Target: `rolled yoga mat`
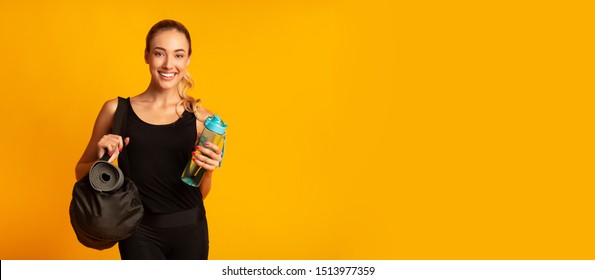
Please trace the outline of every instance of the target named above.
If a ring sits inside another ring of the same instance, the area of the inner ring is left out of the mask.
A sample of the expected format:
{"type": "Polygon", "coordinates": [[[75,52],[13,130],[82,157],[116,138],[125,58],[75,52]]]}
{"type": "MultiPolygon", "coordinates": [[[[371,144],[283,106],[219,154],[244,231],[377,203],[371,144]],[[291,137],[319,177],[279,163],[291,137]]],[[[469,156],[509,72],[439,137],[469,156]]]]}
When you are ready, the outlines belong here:
{"type": "Polygon", "coordinates": [[[102,192],[107,192],[115,190],[119,188],[123,185],[124,181],[124,176],[121,170],[116,166],[106,161],[99,160],[92,167],[89,172],[89,179],[92,186],[96,190],[102,192]]]}

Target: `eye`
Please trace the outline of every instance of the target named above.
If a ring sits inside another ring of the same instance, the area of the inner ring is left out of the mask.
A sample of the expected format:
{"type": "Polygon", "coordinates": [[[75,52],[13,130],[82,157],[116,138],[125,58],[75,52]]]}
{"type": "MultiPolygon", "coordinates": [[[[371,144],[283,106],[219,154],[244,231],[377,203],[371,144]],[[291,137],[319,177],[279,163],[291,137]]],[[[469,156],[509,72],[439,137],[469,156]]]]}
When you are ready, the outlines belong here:
{"type": "Polygon", "coordinates": [[[182,54],[178,54],[177,53],[176,58],[184,58],[184,55],[182,54]]]}
{"type": "Polygon", "coordinates": [[[165,55],[161,52],[157,52],[153,55],[159,57],[161,56],[163,56],[165,55]]]}

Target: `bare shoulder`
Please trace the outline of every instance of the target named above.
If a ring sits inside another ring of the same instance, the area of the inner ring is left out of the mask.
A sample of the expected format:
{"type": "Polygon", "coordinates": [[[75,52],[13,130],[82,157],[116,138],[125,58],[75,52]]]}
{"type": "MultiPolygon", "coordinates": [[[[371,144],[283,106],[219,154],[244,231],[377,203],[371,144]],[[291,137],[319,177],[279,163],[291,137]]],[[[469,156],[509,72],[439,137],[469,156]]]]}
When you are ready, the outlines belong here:
{"type": "Polygon", "coordinates": [[[104,104],[102,109],[102,113],[105,113],[109,115],[114,115],[116,110],[118,106],[118,98],[114,98],[114,99],[107,100],[104,104]]]}
{"type": "Polygon", "coordinates": [[[111,122],[112,122],[115,115],[116,110],[118,106],[118,98],[114,98],[116,99],[111,99],[106,101],[100,111],[97,120],[97,122],[102,123],[108,126],[108,127],[111,126],[111,122]]]}
{"type": "Polygon", "coordinates": [[[199,118],[199,120],[203,122],[205,121],[207,117],[209,117],[213,115],[213,113],[207,109],[201,106],[198,106],[196,109],[196,114],[199,118]]]}

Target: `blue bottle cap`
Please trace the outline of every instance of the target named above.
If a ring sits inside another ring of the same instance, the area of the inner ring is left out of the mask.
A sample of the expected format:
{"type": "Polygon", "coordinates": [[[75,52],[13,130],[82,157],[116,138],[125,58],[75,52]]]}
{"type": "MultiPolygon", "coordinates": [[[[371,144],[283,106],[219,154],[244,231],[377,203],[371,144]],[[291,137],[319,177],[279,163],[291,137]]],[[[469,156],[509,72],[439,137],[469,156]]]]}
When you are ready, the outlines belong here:
{"type": "Polygon", "coordinates": [[[204,123],[205,127],[210,130],[216,133],[221,135],[225,134],[225,131],[227,126],[218,115],[208,116],[204,123]]]}

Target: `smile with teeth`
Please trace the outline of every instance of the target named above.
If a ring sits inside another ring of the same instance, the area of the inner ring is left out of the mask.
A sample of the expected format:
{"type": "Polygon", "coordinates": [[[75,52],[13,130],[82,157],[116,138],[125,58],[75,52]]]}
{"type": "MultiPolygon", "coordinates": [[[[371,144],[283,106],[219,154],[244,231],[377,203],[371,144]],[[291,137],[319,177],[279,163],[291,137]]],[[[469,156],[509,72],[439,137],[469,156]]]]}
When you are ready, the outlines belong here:
{"type": "Polygon", "coordinates": [[[162,77],[171,78],[177,75],[177,73],[169,73],[159,72],[159,73],[162,77]]]}

